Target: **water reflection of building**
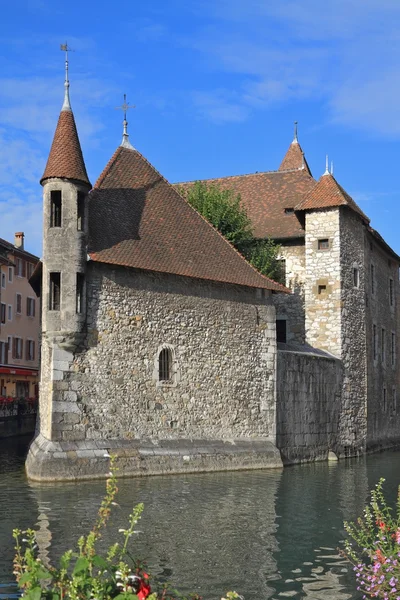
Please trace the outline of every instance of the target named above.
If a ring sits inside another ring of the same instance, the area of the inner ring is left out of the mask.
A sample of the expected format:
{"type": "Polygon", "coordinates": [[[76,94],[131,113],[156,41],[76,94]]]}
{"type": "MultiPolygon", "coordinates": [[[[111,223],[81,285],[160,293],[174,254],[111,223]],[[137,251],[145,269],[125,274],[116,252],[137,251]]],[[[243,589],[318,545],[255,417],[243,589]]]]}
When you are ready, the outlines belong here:
{"type": "MultiPolygon", "coordinates": [[[[114,510],[109,529],[104,532],[103,546],[115,541],[119,527],[125,527],[132,504],[143,500],[146,512],[136,528],[142,532],[133,538],[133,555],[147,559],[150,572],[165,581],[171,581],[184,594],[194,591],[205,597],[220,597],[229,589],[235,589],[247,598],[270,598],[274,592],[269,580],[278,578],[276,558],[277,553],[275,504],[281,471],[235,472],[120,480],[119,485],[118,506],[114,510]]],[[[44,559],[58,557],[69,547],[75,547],[78,537],[89,529],[96,517],[98,507],[104,491],[104,483],[95,481],[65,484],[29,485],[37,504],[40,552],[44,559]]]]}

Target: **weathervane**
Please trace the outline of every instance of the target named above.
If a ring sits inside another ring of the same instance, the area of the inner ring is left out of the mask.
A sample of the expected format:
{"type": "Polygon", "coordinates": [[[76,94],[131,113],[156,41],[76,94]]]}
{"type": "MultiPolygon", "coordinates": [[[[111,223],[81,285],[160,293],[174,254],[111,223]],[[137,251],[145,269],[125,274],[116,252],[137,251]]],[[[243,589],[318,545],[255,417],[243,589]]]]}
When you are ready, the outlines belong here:
{"type": "Polygon", "coordinates": [[[60,44],[60,50],[65,52],[65,81],[64,85],[65,89],[64,104],[63,102],[62,110],[71,110],[70,100],[69,95],[69,87],[68,66],[69,68],[68,59],[68,52],[73,50],[66,44],[60,44]]]}
{"type": "Polygon", "coordinates": [[[123,129],[123,136],[121,146],[131,149],[133,149],[133,147],[130,142],[129,139],[129,135],[127,131],[128,121],[127,123],[126,114],[128,109],[135,108],[135,106],[134,105],[130,105],[126,100],[126,94],[124,94],[124,102],[121,106],[117,107],[116,106],[116,110],[123,110],[124,112],[123,129]]]}

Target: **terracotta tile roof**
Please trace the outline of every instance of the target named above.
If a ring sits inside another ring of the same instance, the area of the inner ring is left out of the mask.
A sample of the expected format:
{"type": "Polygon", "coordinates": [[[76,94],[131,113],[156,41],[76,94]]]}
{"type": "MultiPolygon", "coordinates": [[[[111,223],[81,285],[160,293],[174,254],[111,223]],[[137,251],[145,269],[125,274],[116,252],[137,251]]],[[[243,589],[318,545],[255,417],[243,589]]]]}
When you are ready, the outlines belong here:
{"type": "Polygon", "coordinates": [[[369,224],[369,219],[362,211],[356,203],[342,187],[338,183],[332,174],[324,174],[319,180],[317,184],[305,198],[296,206],[296,210],[308,210],[342,206],[347,206],[362,217],[365,222],[369,224]]]}
{"type": "MultiPolygon", "coordinates": [[[[315,180],[310,175],[307,169],[302,170],[266,172],[226,177],[222,178],[203,180],[207,184],[216,185],[222,189],[231,189],[236,193],[240,194],[242,204],[246,209],[248,215],[251,220],[255,237],[280,239],[304,237],[304,230],[302,225],[294,211],[294,207],[309,193],[316,184],[315,180]]],[[[175,185],[185,187],[193,185],[194,181],[175,185]]]]}
{"type": "Polygon", "coordinates": [[[74,116],[71,110],[62,110],[60,114],[58,122],[47,163],[45,170],[40,182],[41,184],[46,179],[54,177],[71,179],[82,182],[90,186],[91,185],[88,178],[77,131],[74,116]]]}
{"type": "Polygon", "coordinates": [[[283,171],[301,169],[306,169],[311,176],[311,172],[301,147],[298,141],[293,141],[290,145],[287,152],[283,159],[279,168],[279,171],[283,171]]]}
{"type": "Polygon", "coordinates": [[[154,168],[138,151],[119,147],[107,165],[89,196],[89,257],[94,261],[221,282],[285,292],[290,292],[285,287],[261,275],[202,217],[186,201],[154,168]]]}

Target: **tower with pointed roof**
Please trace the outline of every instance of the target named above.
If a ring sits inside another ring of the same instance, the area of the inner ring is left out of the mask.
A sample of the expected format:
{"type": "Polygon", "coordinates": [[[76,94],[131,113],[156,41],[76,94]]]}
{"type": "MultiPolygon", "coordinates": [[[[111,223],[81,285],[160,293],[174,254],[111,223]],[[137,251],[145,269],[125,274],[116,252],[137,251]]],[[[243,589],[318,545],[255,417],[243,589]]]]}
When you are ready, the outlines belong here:
{"type": "MultiPolygon", "coordinates": [[[[66,357],[62,354],[79,343],[85,319],[85,295],[88,231],[88,219],[87,196],[91,186],[88,178],[69,95],[68,60],[68,46],[61,47],[66,50],[64,99],[46,166],[40,182],[43,187],[43,250],[42,321],[43,338],[42,351],[43,356],[42,369],[50,371],[45,377],[42,370],[42,381],[47,382],[57,376],[57,361],[66,357]]],[[[49,384],[47,392],[42,394],[48,404],[47,410],[42,415],[50,415],[54,392],[49,384]]],[[[50,416],[46,426],[47,435],[52,436],[53,424],[50,416]]]]}

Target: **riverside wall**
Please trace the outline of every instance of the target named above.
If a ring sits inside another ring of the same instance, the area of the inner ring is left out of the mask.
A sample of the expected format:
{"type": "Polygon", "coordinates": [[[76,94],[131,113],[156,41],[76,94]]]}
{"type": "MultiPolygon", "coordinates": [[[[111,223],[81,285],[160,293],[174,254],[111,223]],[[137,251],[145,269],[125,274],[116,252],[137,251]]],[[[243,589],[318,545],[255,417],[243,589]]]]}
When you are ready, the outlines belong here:
{"type": "Polygon", "coordinates": [[[277,362],[277,446],[281,452],[283,463],[287,464],[321,460],[327,460],[330,449],[336,453],[341,454],[343,449],[338,446],[338,429],[341,407],[341,396],[343,376],[343,369],[340,361],[336,358],[309,353],[279,350],[277,362]]]}

